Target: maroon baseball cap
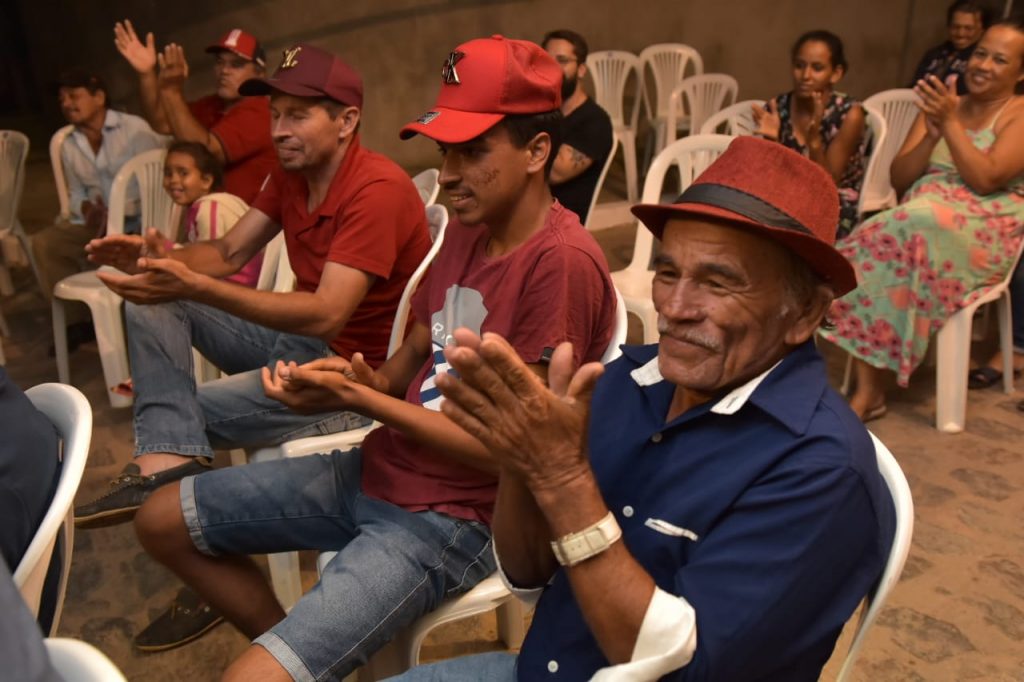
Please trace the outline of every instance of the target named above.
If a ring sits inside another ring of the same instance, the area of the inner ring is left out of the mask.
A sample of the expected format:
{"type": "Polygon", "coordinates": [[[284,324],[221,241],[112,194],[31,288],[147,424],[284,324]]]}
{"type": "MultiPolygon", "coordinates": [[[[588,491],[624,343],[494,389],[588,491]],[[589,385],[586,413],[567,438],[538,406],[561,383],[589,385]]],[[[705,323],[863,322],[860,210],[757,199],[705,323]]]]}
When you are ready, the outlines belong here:
{"type": "Polygon", "coordinates": [[[441,72],[442,82],[436,105],[417,120],[404,126],[399,134],[402,139],[407,139],[418,133],[443,143],[458,143],[470,140],[482,134],[510,114],[536,114],[557,110],[561,105],[562,70],[554,59],[542,48],[533,42],[505,38],[499,34],[488,38],[476,39],[460,45],[448,55],[441,72]]]}
{"type": "Polygon", "coordinates": [[[254,62],[263,67],[266,62],[264,49],[253,35],[241,29],[236,28],[229,31],[217,42],[208,46],[205,52],[212,53],[223,51],[228,51],[254,62]]]}
{"type": "Polygon", "coordinates": [[[240,94],[248,96],[267,95],[274,91],[301,97],[326,97],[343,104],[362,108],[363,99],[363,86],[361,77],[355,70],[333,54],[309,44],[300,44],[284,50],[281,64],[270,78],[247,79],[239,88],[240,94]]]}
{"type": "Polygon", "coordinates": [[[817,164],[780,144],[751,136],[743,136],[734,140],[720,157],[713,163],[670,205],[641,204],[633,207],[632,212],[660,239],[667,221],[674,218],[703,217],[725,221],[737,227],[758,233],[779,243],[804,261],[818,276],[831,285],[837,298],[857,287],[855,271],[849,261],[834,248],[839,212],[838,192],[831,175],[817,164]]]}

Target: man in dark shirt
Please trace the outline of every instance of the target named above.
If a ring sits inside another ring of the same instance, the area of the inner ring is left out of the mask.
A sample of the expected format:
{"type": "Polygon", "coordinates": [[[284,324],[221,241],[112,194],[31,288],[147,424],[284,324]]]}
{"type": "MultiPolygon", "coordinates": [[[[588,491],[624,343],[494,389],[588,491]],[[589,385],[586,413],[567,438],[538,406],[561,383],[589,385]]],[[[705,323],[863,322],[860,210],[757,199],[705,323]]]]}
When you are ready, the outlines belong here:
{"type": "Polygon", "coordinates": [[[586,61],[589,48],[581,35],[569,30],[557,30],[549,33],[543,39],[542,46],[559,64],[563,71],[562,95],[563,137],[549,180],[553,196],[564,206],[578,215],[581,223],[585,225],[599,178],[612,147],[613,136],[611,120],[606,112],[588,97],[579,80],[587,73],[586,61]]]}
{"type": "Polygon", "coordinates": [[[929,75],[934,75],[944,81],[951,75],[958,76],[957,87],[958,94],[964,94],[966,90],[963,74],[968,60],[982,34],[990,22],[990,13],[988,8],[970,0],[955,0],[947,9],[947,25],[949,40],[927,51],[919,63],[909,87],[913,87],[918,81],[929,75]]]}

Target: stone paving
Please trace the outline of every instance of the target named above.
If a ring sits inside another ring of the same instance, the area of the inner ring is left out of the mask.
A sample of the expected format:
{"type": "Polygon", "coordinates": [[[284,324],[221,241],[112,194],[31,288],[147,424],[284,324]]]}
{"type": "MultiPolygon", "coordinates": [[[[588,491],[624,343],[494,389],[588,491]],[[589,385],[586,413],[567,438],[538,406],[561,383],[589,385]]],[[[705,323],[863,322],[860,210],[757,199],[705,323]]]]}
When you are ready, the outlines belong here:
{"type": "MultiPolygon", "coordinates": [[[[1024,395],[1007,396],[994,389],[970,393],[966,433],[947,436],[934,430],[934,371],[922,369],[907,391],[893,391],[888,416],[870,425],[900,462],[909,479],[917,508],[913,548],[903,576],[867,641],[853,678],[857,681],[949,680],[1024,681],[1024,529],[1024,417],[1014,406],[1024,395]]],[[[131,680],[213,680],[247,645],[246,639],[226,624],[200,640],[173,651],[146,655],[132,651],[130,638],[166,605],[178,587],[173,578],[141,551],[129,526],[76,532],[73,564],[60,635],[86,639],[106,652],[131,680]]],[[[107,402],[95,344],[87,344],[71,356],[72,382],[83,390],[96,412],[91,458],[79,492],[79,501],[94,497],[131,456],[131,410],[113,410],[107,402]]],[[[57,378],[55,365],[45,352],[51,341],[48,309],[25,270],[14,270],[18,293],[0,302],[12,328],[12,338],[3,339],[9,373],[22,388],[57,378]]],[[[441,628],[428,640],[423,657],[430,659],[499,648],[492,615],[441,628]]],[[[42,227],[57,211],[47,160],[32,158],[21,214],[29,232],[42,227]]],[[[615,228],[597,234],[613,268],[625,265],[633,243],[630,228],[615,228]]],[[[822,679],[834,679],[850,636],[846,632],[822,679]]],[[[826,348],[834,381],[841,375],[842,357],[826,348]]],[[[309,565],[303,576],[308,583],[314,577],[309,565]]],[[[991,341],[979,346],[980,352],[991,348],[991,341]]]]}

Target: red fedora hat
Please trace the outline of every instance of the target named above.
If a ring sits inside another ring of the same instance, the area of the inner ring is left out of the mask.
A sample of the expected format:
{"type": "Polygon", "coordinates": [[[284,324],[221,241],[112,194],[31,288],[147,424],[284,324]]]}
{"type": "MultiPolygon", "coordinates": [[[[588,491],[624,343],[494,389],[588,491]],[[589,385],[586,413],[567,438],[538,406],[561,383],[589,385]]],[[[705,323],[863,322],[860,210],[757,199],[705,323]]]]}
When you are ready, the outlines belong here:
{"type": "Polygon", "coordinates": [[[631,211],[660,239],[667,221],[679,217],[703,217],[723,221],[737,227],[750,230],[776,241],[802,259],[814,272],[831,286],[837,298],[857,287],[854,268],[834,247],[839,211],[838,193],[831,175],[817,164],[778,143],[744,135],[733,141],[722,155],[710,166],[670,205],[643,204],[634,206],[631,211]]]}

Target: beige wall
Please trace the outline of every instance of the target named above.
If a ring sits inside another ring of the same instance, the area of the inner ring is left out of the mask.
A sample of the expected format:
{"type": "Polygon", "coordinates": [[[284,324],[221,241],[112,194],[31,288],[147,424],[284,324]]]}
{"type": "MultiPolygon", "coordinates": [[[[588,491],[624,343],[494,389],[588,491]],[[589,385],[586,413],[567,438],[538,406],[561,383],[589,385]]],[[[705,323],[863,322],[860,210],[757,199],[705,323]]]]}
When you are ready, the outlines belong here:
{"type": "Polygon", "coordinates": [[[885,88],[903,86],[921,52],[942,38],[946,0],[573,0],[332,0],[306,0],[247,2],[240,0],[134,0],[95,0],[57,3],[21,1],[36,82],[49,83],[62,65],[81,63],[99,69],[110,81],[113,99],[135,109],[134,76],[112,45],[112,22],[130,16],[139,28],[156,32],[158,45],[173,41],[184,45],[191,62],[190,94],[197,96],[212,90],[211,64],[201,48],[229,27],[242,26],[258,35],[266,44],[271,64],[279,62],[281,48],[305,40],[338,53],[362,73],[367,86],[363,132],[366,144],[413,168],[435,163],[435,148],[426,140],[398,141],[397,129],[432,105],[444,56],[461,41],[494,33],[538,40],[549,28],[570,27],[586,35],[592,50],[621,49],[635,51],[656,42],[684,42],[700,50],[708,72],[728,72],[740,81],[740,98],[766,98],[789,87],[788,52],[792,40],[805,29],[832,29],[844,39],[851,68],[842,87],[859,98],[885,88]]]}

